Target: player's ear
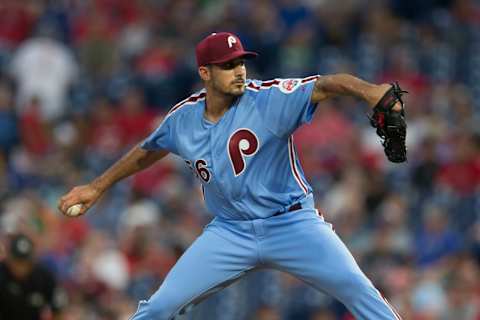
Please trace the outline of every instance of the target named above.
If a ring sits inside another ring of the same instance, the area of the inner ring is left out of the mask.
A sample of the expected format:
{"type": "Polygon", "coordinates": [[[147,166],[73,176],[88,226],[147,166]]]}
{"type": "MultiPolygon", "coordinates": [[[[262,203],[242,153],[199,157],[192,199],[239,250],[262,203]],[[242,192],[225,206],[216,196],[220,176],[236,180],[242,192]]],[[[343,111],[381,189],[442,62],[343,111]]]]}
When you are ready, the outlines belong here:
{"type": "Polygon", "coordinates": [[[203,81],[209,81],[211,78],[211,69],[207,66],[201,66],[198,68],[198,72],[200,77],[203,81]]]}

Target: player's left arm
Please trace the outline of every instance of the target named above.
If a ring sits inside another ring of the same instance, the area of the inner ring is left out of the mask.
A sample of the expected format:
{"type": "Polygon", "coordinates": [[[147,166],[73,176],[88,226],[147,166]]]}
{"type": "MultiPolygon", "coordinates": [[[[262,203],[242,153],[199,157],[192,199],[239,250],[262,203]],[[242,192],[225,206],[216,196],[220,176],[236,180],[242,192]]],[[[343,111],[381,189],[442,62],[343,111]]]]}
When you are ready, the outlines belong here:
{"type": "MultiPolygon", "coordinates": [[[[365,101],[372,109],[392,86],[389,84],[381,84],[379,85],[373,84],[356,77],[349,74],[335,74],[331,75],[319,76],[315,83],[311,97],[311,102],[315,104],[323,100],[339,96],[353,96],[365,101]]],[[[401,107],[399,103],[392,109],[395,111],[400,111],[401,107]]]]}

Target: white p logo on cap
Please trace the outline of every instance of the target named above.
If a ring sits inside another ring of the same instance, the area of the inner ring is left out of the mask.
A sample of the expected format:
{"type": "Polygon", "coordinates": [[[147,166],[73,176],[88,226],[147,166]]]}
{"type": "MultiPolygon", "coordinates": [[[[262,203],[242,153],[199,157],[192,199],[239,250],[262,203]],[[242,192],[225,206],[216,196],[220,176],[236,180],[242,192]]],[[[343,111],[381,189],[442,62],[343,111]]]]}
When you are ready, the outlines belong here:
{"type": "Polygon", "coordinates": [[[232,36],[228,36],[227,40],[229,48],[232,48],[233,46],[233,44],[237,43],[237,42],[236,38],[232,36]]]}

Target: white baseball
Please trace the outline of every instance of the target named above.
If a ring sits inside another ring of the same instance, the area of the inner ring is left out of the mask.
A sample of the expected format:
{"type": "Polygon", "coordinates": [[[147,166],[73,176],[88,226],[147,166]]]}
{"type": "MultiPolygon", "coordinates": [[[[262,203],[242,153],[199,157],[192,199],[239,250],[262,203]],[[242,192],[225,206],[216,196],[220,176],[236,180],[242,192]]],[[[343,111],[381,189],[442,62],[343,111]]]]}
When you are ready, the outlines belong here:
{"type": "Polygon", "coordinates": [[[78,216],[79,215],[81,210],[83,206],[82,204],[76,204],[72,206],[70,206],[67,210],[66,215],[72,217],[78,216]]]}

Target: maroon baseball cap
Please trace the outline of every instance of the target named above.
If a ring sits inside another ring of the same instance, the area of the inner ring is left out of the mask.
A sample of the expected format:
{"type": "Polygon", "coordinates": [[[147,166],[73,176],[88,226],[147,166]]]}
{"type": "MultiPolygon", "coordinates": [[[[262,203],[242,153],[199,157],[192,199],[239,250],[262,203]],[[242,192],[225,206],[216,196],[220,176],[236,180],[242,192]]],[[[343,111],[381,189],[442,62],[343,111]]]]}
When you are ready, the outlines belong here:
{"type": "Polygon", "coordinates": [[[204,66],[210,64],[220,64],[240,57],[249,58],[256,57],[258,54],[254,52],[245,51],[239,38],[234,34],[226,32],[221,32],[217,33],[212,33],[201,41],[196,47],[196,57],[198,66],[204,66]]]}

